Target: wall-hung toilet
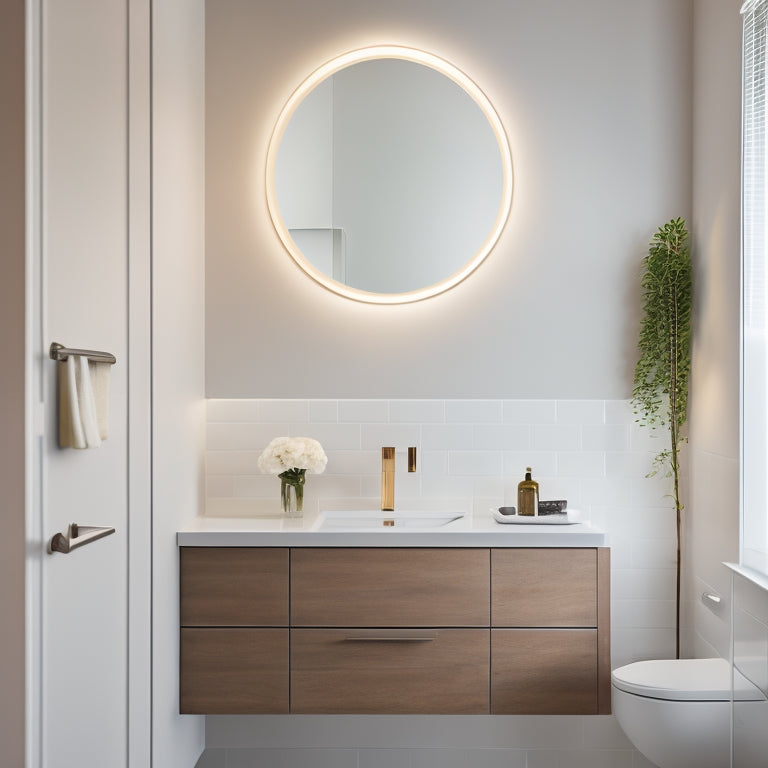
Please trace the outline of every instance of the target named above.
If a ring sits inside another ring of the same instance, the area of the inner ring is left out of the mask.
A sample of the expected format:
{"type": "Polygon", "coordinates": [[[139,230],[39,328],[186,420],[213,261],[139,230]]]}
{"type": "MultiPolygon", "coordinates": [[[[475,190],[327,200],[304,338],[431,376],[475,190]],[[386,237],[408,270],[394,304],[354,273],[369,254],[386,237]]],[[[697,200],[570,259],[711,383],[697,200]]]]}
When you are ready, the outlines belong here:
{"type": "MultiPolygon", "coordinates": [[[[618,668],[612,672],[612,695],[613,711],[621,727],[637,749],[660,768],[728,768],[730,761],[730,701],[731,695],[730,664],[722,658],[640,661],[618,668]]],[[[763,694],[735,670],[734,696],[736,700],[753,702],[759,707],[764,700],[763,694]]]]}

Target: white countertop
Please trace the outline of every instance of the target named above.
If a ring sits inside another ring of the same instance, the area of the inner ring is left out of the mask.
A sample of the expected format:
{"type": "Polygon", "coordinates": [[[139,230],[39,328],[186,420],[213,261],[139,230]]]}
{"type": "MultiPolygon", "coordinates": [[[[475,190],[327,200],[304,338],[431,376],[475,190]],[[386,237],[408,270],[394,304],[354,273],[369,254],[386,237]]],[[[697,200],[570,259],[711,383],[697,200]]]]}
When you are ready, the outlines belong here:
{"type": "Polygon", "coordinates": [[[197,517],[177,533],[177,545],[182,546],[218,546],[365,547],[592,547],[605,546],[605,533],[587,522],[564,525],[538,524],[499,524],[489,512],[464,517],[443,527],[434,529],[380,528],[365,530],[315,530],[321,513],[311,513],[302,518],[290,519],[279,517],[230,518],[207,516],[197,517]]]}

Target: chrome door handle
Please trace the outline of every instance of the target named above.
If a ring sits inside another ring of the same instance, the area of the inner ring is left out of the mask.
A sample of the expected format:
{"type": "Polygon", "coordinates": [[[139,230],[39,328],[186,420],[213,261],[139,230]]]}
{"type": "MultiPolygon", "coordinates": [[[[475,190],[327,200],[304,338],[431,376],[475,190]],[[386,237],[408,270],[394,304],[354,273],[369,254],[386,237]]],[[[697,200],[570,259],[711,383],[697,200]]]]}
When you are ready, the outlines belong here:
{"type": "Polygon", "coordinates": [[[49,544],[49,553],[58,552],[66,554],[77,548],[109,535],[115,533],[115,527],[109,527],[85,526],[73,523],[68,526],[68,530],[66,534],[56,533],[52,538],[49,544]]]}

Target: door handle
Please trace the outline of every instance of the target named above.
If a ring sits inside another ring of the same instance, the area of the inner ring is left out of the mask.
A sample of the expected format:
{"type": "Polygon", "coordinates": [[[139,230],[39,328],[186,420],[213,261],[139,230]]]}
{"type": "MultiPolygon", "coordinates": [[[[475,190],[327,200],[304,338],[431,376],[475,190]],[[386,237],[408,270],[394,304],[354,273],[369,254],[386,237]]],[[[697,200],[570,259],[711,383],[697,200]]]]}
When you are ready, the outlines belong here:
{"type": "Polygon", "coordinates": [[[56,533],[52,538],[49,544],[49,553],[58,552],[66,554],[75,549],[109,535],[115,533],[115,527],[84,526],[73,523],[68,526],[67,534],[56,533]]]}

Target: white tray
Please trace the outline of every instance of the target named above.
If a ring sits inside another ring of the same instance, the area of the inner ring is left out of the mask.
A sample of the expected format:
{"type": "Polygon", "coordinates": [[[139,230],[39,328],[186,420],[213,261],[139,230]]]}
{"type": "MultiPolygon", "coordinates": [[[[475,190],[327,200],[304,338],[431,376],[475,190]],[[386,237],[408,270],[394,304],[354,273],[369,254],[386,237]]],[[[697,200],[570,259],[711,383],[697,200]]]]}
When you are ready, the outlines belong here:
{"type": "Polygon", "coordinates": [[[562,513],[539,516],[533,516],[507,515],[501,514],[497,508],[491,508],[491,513],[496,522],[503,524],[536,525],[566,525],[575,524],[581,522],[581,518],[580,513],[576,510],[567,509],[562,513]]]}

